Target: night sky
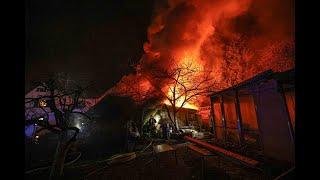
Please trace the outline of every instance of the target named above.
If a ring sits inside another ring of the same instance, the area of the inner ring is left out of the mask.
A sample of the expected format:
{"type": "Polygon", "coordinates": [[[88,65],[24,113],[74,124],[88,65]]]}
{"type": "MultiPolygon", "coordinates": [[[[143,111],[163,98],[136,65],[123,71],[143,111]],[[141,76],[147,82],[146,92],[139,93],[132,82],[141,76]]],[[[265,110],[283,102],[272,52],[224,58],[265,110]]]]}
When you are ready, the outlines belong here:
{"type": "Polygon", "coordinates": [[[129,73],[132,69],[129,66],[129,59],[135,63],[139,60],[143,52],[143,44],[147,39],[147,29],[151,19],[153,8],[153,0],[88,0],[26,0],[26,58],[25,73],[26,91],[30,90],[30,82],[44,79],[54,72],[69,72],[72,78],[84,84],[92,80],[95,84],[90,93],[91,96],[98,96],[119,81],[122,76],[129,73]]]}

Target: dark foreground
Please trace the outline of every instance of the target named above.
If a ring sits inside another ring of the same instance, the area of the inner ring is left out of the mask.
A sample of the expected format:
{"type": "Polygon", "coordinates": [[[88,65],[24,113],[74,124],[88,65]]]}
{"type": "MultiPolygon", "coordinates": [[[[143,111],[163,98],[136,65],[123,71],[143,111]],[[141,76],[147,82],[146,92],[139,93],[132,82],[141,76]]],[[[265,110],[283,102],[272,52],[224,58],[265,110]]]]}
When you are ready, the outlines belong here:
{"type": "MultiPolygon", "coordinates": [[[[88,179],[93,180],[104,179],[128,179],[132,180],[167,179],[177,180],[200,179],[266,179],[262,173],[258,171],[240,166],[226,160],[220,159],[216,156],[208,158],[206,162],[206,171],[204,175],[202,173],[202,164],[198,154],[188,151],[187,152],[184,143],[172,145],[177,149],[177,155],[178,163],[177,165],[173,153],[165,152],[159,155],[160,162],[154,160],[154,157],[151,152],[152,147],[142,153],[138,153],[137,157],[134,159],[125,163],[118,164],[114,164],[111,166],[101,163],[100,164],[94,163],[75,163],[75,165],[67,167],[65,169],[64,179],[88,179]]],[[[48,171],[42,171],[42,172],[30,174],[26,179],[48,179],[48,171]]]]}

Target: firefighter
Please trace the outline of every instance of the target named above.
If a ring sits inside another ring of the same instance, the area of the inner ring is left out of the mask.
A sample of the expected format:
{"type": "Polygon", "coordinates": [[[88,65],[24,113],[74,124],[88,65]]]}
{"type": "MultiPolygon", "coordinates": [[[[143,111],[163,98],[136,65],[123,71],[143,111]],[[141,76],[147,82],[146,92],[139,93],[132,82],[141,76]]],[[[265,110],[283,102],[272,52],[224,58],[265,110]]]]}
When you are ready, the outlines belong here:
{"type": "Polygon", "coordinates": [[[160,127],[161,127],[162,131],[162,137],[167,140],[169,139],[169,132],[170,134],[169,125],[168,123],[162,123],[160,127]]]}
{"type": "Polygon", "coordinates": [[[150,116],[150,118],[148,122],[149,129],[150,131],[151,137],[155,137],[156,135],[156,120],[152,117],[154,116],[150,116]]]}

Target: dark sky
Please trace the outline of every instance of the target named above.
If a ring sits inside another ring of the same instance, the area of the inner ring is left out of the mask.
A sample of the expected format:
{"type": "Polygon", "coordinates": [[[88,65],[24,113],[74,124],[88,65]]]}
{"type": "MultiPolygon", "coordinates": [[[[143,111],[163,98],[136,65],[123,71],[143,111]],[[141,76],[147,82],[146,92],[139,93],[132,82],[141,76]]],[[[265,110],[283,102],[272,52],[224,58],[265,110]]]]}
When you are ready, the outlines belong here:
{"type": "Polygon", "coordinates": [[[90,95],[98,95],[114,85],[123,75],[129,73],[128,60],[138,61],[143,53],[143,44],[147,38],[147,28],[150,23],[153,6],[153,0],[45,0],[26,0],[26,63],[25,67],[26,79],[26,89],[30,89],[30,82],[47,78],[50,73],[55,72],[68,72],[73,79],[83,82],[94,81],[95,85],[92,89],[90,95]]]}

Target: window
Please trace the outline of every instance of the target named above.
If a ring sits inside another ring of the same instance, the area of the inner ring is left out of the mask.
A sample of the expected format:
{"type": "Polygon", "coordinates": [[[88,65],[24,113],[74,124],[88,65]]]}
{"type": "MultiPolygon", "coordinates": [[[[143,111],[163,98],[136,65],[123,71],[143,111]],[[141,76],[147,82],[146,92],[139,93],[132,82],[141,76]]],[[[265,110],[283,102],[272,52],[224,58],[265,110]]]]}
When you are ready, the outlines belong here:
{"type": "Polygon", "coordinates": [[[46,101],[41,99],[39,101],[39,106],[42,107],[46,107],[47,105],[46,101]]]}
{"type": "Polygon", "coordinates": [[[36,91],[39,92],[46,92],[46,89],[42,87],[39,87],[39,89],[38,87],[36,91]]]}

